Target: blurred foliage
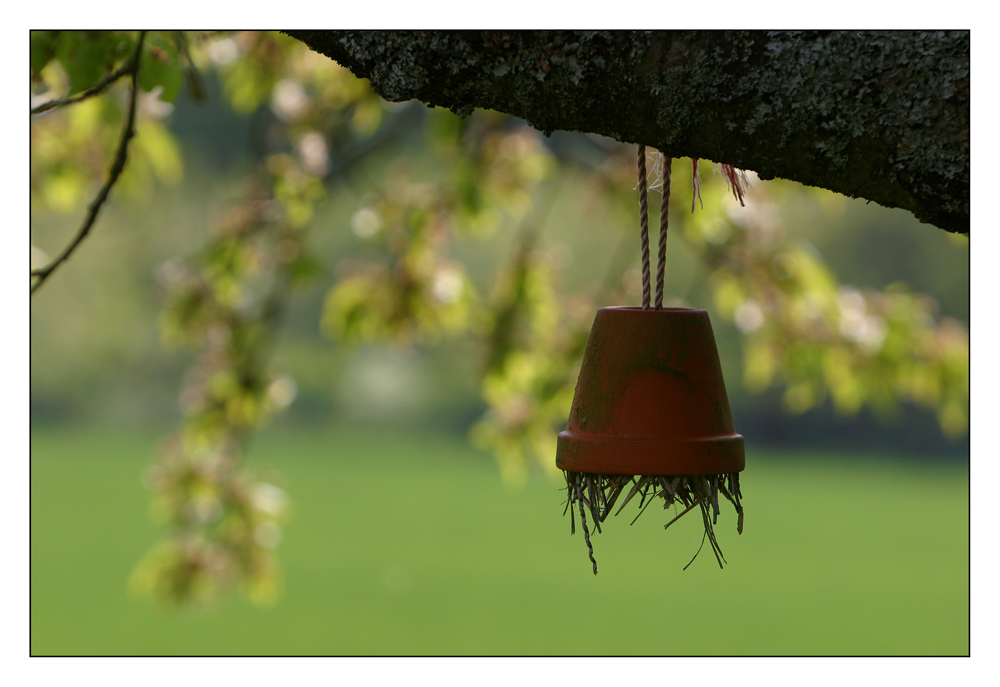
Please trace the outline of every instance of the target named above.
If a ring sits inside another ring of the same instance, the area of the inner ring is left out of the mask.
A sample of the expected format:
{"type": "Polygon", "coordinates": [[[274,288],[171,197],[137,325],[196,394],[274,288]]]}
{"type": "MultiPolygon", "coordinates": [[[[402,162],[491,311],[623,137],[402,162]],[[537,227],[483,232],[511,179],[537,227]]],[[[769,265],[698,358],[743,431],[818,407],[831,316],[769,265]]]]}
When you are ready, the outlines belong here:
{"type": "MultiPolygon", "coordinates": [[[[407,350],[471,340],[480,356],[482,415],[470,430],[473,443],[494,453],[507,482],[521,483],[533,466],[553,475],[555,435],[567,416],[594,309],[638,299],[638,270],[614,255],[607,275],[586,274],[582,287],[568,289],[560,271],[573,255],[542,239],[564,178],[575,176],[574,210],[621,226],[637,228],[635,148],[598,137],[583,137],[567,152],[515,118],[481,111],[464,120],[440,108],[427,113],[416,151],[392,138],[409,115],[409,106],[386,103],[344,68],[282,34],[253,32],[150,32],[142,54],[137,135],[116,195],[145,200],[156,182],[175,183],[183,171],[179,144],[164,123],[180,91],[203,100],[209,75],[220,80],[229,107],[259,123],[250,142],[256,157],[242,199],[219,223],[195,261],[169,260],[157,272],[167,300],[161,318],[164,342],[200,352],[181,390],[184,423],[148,476],[156,514],[170,526],[170,535],[137,569],[133,583],[170,600],[210,602],[221,589],[241,585],[260,601],[272,598],[281,585],[271,550],[279,538],[285,497],[278,488],[247,473],[242,463],[248,437],[295,396],[295,382],[270,370],[276,330],[293,288],[323,273],[322,263],[305,250],[304,235],[333,189],[353,192],[346,256],[334,266],[335,280],[323,299],[320,331],[333,342],[349,345],[385,343],[407,350]],[[496,245],[499,227],[509,228],[508,256],[485,271],[476,254],[496,245]]],[[[666,306],[711,305],[741,332],[745,385],[756,392],[779,384],[789,411],[802,412],[830,398],[838,411],[851,415],[866,406],[885,414],[904,401],[935,409],[945,433],[965,433],[968,414],[968,330],[954,319],[937,317],[933,300],[898,283],[882,290],[842,285],[814,248],[784,229],[789,208],[825,197],[788,182],[754,183],[742,208],[727,187],[740,173],[722,166],[723,180],[709,177],[704,163],[697,212],[690,161],[674,160],[669,253],[695,257],[707,272],[708,296],[676,289],[678,276],[668,270],[666,306]]],[[[72,212],[92,193],[108,165],[125,107],[119,84],[112,82],[99,95],[32,116],[32,217],[72,212]]],[[[31,32],[32,106],[82,92],[114,74],[136,44],[127,32],[31,32]]],[[[637,259],[639,232],[628,229],[621,244],[637,259]]],[[[32,248],[33,266],[45,253],[32,248]]]]}
{"type": "Polygon", "coordinates": [[[148,473],[147,486],[154,492],[153,512],[170,527],[170,536],[149,554],[133,574],[133,587],[175,602],[212,603],[219,590],[235,584],[246,588],[254,602],[273,602],[281,586],[277,564],[271,552],[280,539],[286,499],[283,490],[266,481],[253,479],[242,465],[244,448],[250,434],[291,403],[297,390],[291,378],[271,372],[269,361],[290,289],[315,273],[312,261],[305,253],[301,205],[316,195],[311,184],[288,184],[286,177],[304,174],[285,157],[271,157],[264,168],[271,173],[253,181],[243,203],[229,212],[192,265],[175,258],[161,266],[158,277],[168,297],[161,319],[164,343],[201,349],[201,355],[187,373],[180,399],[185,418],[182,429],[164,447],[162,460],[148,473]]]}
{"type": "Polygon", "coordinates": [[[446,255],[450,231],[447,198],[437,189],[415,182],[402,167],[398,167],[386,177],[386,191],[362,204],[351,220],[352,230],[380,260],[351,260],[341,264],[339,284],[328,294],[322,322],[323,332],[334,338],[366,342],[388,340],[401,344],[417,341],[433,342],[442,335],[463,332],[469,328],[471,314],[476,304],[474,289],[462,265],[446,255]]]}
{"type": "MultiPolygon", "coordinates": [[[[31,129],[31,167],[30,182],[32,215],[71,211],[96,191],[110,165],[123,117],[125,85],[117,80],[109,84],[102,97],[93,97],[33,115],[31,129]]],[[[144,92],[138,104],[136,135],[126,168],[115,190],[135,202],[148,199],[154,180],[172,184],[179,180],[183,166],[178,145],[162,121],[172,112],[185,70],[178,55],[177,42],[184,40],[180,33],[147,34],[140,63],[139,82],[144,92]]],[[[118,72],[135,48],[136,32],[31,31],[31,99],[32,109],[62,98],[74,96],[118,72]]]]}
{"type": "Polygon", "coordinates": [[[936,411],[943,431],[955,437],[967,430],[969,391],[969,331],[952,318],[935,319],[936,302],[926,295],[911,293],[905,284],[897,282],[880,291],[840,284],[810,243],[790,239],[784,229],[781,209],[790,190],[787,184],[758,184],[751,212],[738,212],[734,200],[720,197],[721,187],[706,189],[707,206],[684,223],[685,237],[696,248],[708,267],[716,308],[722,316],[733,321],[744,337],[744,383],[749,390],[760,391],[779,381],[785,386],[784,403],[795,414],[819,405],[828,394],[839,413],[853,414],[866,404],[879,414],[890,414],[900,401],[913,401],[936,411]]]}
{"type": "Polygon", "coordinates": [[[471,428],[471,438],[478,447],[490,450],[497,456],[504,479],[513,483],[523,483],[530,465],[535,464],[553,476],[560,474],[553,461],[556,439],[554,428],[565,422],[570,407],[582,356],[587,340],[594,307],[592,300],[584,295],[557,294],[549,267],[534,248],[538,233],[526,230],[508,267],[499,273],[492,294],[489,320],[483,333],[488,343],[486,373],[482,382],[482,393],[488,409],[483,418],[471,428]]]}

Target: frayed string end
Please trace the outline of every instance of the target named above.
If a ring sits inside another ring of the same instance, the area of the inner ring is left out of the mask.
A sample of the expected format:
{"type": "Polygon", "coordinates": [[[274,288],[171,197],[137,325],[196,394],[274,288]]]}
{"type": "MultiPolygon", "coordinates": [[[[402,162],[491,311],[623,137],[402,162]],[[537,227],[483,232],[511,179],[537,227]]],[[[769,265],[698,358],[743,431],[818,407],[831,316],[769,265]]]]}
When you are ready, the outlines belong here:
{"type": "Polygon", "coordinates": [[[744,196],[747,190],[750,189],[750,183],[745,171],[736,168],[728,164],[722,163],[719,165],[722,174],[734,196],[739,202],[741,206],[745,206],[744,200],[744,196]]]}
{"type": "Polygon", "coordinates": [[[650,190],[659,190],[662,192],[664,185],[664,165],[665,157],[663,153],[654,149],[652,152],[646,154],[650,162],[652,180],[648,188],[650,190]]]}
{"type": "Polygon", "coordinates": [[[704,209],[704,207],[701,195],[701,183],[699,171],[699,159],[692,159],[692,185],[693,189],[692,202],[692,215],[695,211],[695,204],[696,200],[700,204],[702,209],[704,209]]]}

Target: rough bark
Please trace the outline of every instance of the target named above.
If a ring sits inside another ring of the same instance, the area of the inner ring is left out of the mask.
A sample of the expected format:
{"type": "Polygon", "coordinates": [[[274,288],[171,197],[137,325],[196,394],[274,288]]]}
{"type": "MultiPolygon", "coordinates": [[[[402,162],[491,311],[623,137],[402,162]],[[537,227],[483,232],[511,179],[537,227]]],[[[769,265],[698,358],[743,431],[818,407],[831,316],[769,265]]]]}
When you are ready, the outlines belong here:
{"type": "Polygon", "coordinates": [[[671,31],[650,32],[558,31],[507,32],[491,31],[431,32],[288,31],[293,36],[369,80],[376,92],[391,102],[415,99],[465,115],[478,106],[519,116],[541,131],[565,130],[591,132],[660,149],[670,156],[708,159],[755,171],[763,179],[781,177],[911,211],[918,219],[952,232],[969,232],[969,31],[859,31],[843,32],[671,31]]]}

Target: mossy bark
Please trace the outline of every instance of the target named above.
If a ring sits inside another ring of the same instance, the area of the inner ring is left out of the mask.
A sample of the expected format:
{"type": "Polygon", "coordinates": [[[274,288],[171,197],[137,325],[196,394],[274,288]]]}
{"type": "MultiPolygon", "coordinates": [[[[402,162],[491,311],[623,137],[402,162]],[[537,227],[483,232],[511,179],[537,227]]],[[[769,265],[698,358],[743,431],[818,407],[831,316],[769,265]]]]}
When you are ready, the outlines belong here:
{"type": "Polygon", "coordinates": [[[763,179],[781,177],[911,211],[918,219],[952,232],[969,232],[969,31],[811,31],[807,32],[707,31],[622,32],[618,31],[291,31],[287,33],[370,80],[375,91],[391,102],[415,99],[465,115],[478,106],[519,116],[541,131],[565,130],[591,132],[660,149],[669,156],[707,159],[754,171],[763,179]]]}

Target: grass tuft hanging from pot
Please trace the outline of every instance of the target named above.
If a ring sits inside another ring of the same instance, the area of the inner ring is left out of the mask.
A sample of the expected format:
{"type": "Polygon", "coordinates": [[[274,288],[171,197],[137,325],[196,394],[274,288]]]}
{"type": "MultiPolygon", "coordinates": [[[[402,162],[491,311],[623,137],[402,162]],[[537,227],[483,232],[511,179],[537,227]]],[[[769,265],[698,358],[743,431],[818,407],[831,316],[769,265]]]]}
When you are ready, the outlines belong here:
{"type": "Polygon", "coordinates": [[[700,510],[705,530],[699,551],[708,540],[721,568],[725,560],[713,530],[720,513],[720,495],[735,506],[738,532],[742,534],[743,520],[739,474],[745,467],[744,440],[735,430],[708,312],[695,308],[662,308],[671,159],[664,157],[655,304],[651,307],[645,146],[638,146],[643,299],[641,307],[607,307],[598,310],[587,345],[566,430],[558,435],[556,465],[565,472],[568,493],[566,507],[571,517],[571,534],[575,532],[575,513],[578,509],[594,574],[598,573],[587,522],[588,514],[597,532],[624,492],[625,496],[615,515],[638,495],[640,516],[652,502],[662,500],[664,510],[676,504],[681,511],[664,525],[665,529],[696,507],[700,510]]]}

